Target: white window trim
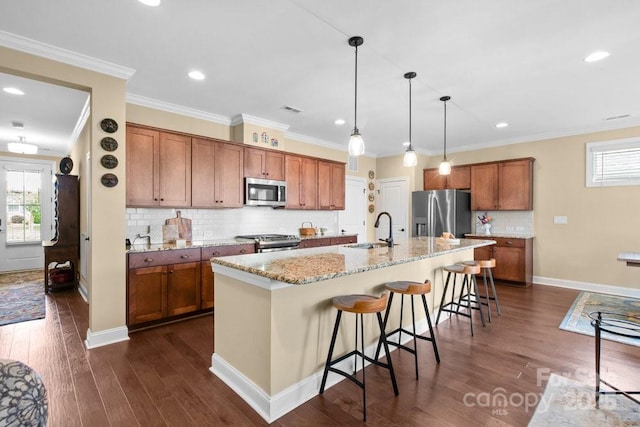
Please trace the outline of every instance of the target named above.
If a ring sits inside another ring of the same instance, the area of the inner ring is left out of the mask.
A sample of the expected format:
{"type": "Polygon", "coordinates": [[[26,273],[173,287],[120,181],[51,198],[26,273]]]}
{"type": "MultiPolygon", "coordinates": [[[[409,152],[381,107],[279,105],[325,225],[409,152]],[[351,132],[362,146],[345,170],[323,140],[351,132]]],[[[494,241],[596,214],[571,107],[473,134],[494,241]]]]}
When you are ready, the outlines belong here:
{"type": "Polygon", "coordinates": [[[640,148],[640,137],[632,137],[623,139],[586,143],[586,187],[602,187],[623,186],[640,185],[640,179],[634,179],[603,182],[601,181],[594,181],[593,172],[593,152],[607,151],[612,150],[621,149],[640,148]]]}

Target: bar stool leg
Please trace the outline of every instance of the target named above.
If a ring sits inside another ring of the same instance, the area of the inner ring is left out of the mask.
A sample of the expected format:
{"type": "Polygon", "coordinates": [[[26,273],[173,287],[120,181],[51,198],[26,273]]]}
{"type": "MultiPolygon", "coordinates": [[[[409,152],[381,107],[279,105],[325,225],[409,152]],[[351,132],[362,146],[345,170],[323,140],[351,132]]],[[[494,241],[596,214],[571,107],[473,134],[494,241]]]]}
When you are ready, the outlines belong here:
{"type": "MultiPolygon", "coordinates": [[[[386,328],[391,307],[393,298],[395,293],[393,292],[389,292],[389,298],[387,306],[385,312],[385,314],[383,322],[383,330],[386,334],[386,328]]],[[[379,340],[377,346],[375,354],[375,359],[378,360],[382,344],[382,340],[379,340]]]]}
{"type": "Polygon", "coordinates": [[[486,327],[482,308],[482,305],[479,292],[478,291],[477,281],[476,280],[475,275],[472,275],[471,281],[472,280],[473,282],[474,290],[476,297],[476,301],[478,305],[478,308],[480,312],[480,316],[483,328],[485,325],[486,327]]]}
{"type": "MultiPolygon", "coordinates": [[[[490,304],[491,298],[489,293],[489,289],[487,279],[487,268],[483,268],[482,270],[483,274],[483,280],[484,284],[485,292],[486,305],[488,309],[488,322],[492,322],[491,308],[490,304]]],[[[478,299],[480,302],[480,304],[485,304],[485,303],[482,302],[482,299],[478,293],[478,299]]]]}
{"type": "Polygon", "coordinates": [[[488,269],[488,272],[491,286],[493,294],[493,298],[495,301],[498,315],[501,316],[501,310],[498,297],[496,290],[492,273],[491,269],[488,269]]]}
{"type": "Polygon", "coordinates": [[[455,293],[456,281],[457,275],[454,274],[452,286],[452,293],[451,302],[445,304],[445,301],[449,284],[449,281],[452,273],[448,272],[444,287],[439,310],[436,319],[436,327],[438,326],[441,313],[444,311],[451,313],[453,313],[453,310],[446,307],[453,305],[458,305],[454,302],[455,300],[455,293]]]}
{"type": "Polygon", "coordinates": [[[428,326],[430,334],[431,339],[430,340],[432,343],[436,360],[438,364],[440,363],[440,359],[438,351],[434,333],[432,324],[430,318],[428,307],[425,295],[423,293],[422,298],[423,304],[425,311],[428,326]]]}
{"type": "Polygon", "coordinates": [[[380,329],[380,338],[382,341],[384,347],[385,353],[387,360],[387,365],[389,370],[394,392],[395,396],[399,395],[397,384],[393,367],[390,353],[385,334],[384,327],[381,314],[378,312],[376,315],[380,329]]]}
{"type": "MultiPolygon", "coordinates": [[[[416,330],[415,325],[415,321],[414,300],[413,295],[410,296],[411,302],[411,308],[413,331],[414,352],[415,368],[416,380],[419,378],[418,373],[418,364],[417,345],[416,330]]],[[[402,322],[400,325],[401,325],[402,328],[402,322]]]]}
{"type": "Polygon", "coordinates": [[[319,394],[323,394],[325,386],[334,349],[337,335],[342,314],[342,310],[338,310],[331,341],[328,355],[324,370],[321,386],[319,394]]]}
{"type": "MultiPolygon", "coordinates": [[[[362,362],[362,383],[363,405],[363,419],[366,423],[366,393],[365,370],[365,358],[364,337],[363,318],[363,314],[361,313],[356,315],[356,321],[359,316],[360,318],[360,330],[362,362]]],[[[357,336],[356,338],[356,350],[357,348],[357,336]]],[[[378,316],[381,315],[377,312],[378,316]]]]}
{"type": "MultiPolygon", "coordinates": [[[[469,275],[465,275],[463,279],[463,286],[462,284],[463,291],[466,285],[469,307],[469,313],[470,325],[471,335],[474,336],[473,325],[473,316],[471,307],[470,302],[470,295],[471,291],[468,276],[469,275]]],[[[460,300],[462,297],[462,290],[461,293],[460,300]]]]}

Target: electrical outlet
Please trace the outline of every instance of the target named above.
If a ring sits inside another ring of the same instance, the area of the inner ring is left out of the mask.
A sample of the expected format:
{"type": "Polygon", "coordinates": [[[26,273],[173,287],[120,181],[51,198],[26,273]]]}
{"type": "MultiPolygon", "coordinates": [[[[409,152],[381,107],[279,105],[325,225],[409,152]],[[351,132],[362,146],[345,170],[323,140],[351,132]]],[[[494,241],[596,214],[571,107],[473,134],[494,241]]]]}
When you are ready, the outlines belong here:
{"type": "Polygon", "coordinates": [[[507,231],[514,231],[514,227],[512,226],[506,226],[505,229],[507,231]]]}
{"type": "Polygon", "coordinates": [[[568,217],[566,216],[554,216],[554,224],[568,224],[568,217]]]}
{"type": "Polygon", "coordinates": [[[516,228],[516,232],[517,231],[521,232],[524,231],[524,227],[522,226],[517,226],[516,228]]]}
{"type": "Polygon", "coordinates": [[[204,233],[204,237],[213,237],[213,231],[211,230],[205,230],[204,233]]]}

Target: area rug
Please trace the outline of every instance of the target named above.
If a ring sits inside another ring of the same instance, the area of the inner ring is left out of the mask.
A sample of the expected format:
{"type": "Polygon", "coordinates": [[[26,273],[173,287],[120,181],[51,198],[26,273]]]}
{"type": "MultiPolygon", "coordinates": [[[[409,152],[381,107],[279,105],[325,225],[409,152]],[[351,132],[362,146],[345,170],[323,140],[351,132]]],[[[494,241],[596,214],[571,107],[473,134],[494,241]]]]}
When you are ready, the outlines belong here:
{"type": "MultiPolygon", "coordinates": [[[[594,336],[595,334],[594,328],[591,324],[591,320],[588,316],[589,312],[604,311],[632,314],[636,316],[640,316],[640,299],[588,292],[581,292],[576,299],[558,328],[560,329],[587,335],[594,336]]],[[[613,334],[603,331],[602,338],[609,340],[616,341],[631,345],[640,346],[640,340],[636,338],[631,338],[613,334]]]]}
{"type": "Polygon", "coordinates": [[[595,409],[595,384],[589,385],[559,375],[551,374],[543,394],[540,398],[534,414],[529,423],[529,427],[572,426],[640,426],[640,405],[621,395],[604,395],[600,397],[599,409],[595,409]]]}
{"type": "Polygon", "coordinates": [[[0,274],[0,326],[20,322],[44,318],[46,313],[45,308],[45,301],[43,277],[42,271],[24,272],[18,273],[0,274]]]}

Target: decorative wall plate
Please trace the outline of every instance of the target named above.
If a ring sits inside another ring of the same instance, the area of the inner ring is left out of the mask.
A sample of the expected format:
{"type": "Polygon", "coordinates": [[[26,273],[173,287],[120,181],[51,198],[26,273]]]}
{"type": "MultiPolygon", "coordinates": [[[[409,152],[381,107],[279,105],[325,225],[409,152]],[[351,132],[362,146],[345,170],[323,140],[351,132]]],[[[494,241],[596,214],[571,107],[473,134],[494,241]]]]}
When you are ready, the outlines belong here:
{"type": "Polygon", "coordinates": [[[102,166],[108,169],[112,169],[118,166],[118,159],[114,156],[110,154],[106,155],[102,156],[101,161],[102,166]]]}
{"type": "Polygon", "coordinates": [[[375,188],[375,184],[372,182],[371,181],[368,185],[369,190],[373,191],[375,188]]]}
{"type": "Polygon", "coordinates": [[[372,204],[371,203],[368,207],[368,209],[369,213],[373,213],[375,210],[375,206],[372,204]]]}
{"type": "Polygon", "coordinates": [[[73,162],[71,158],[69,157],[65,157],[60,160],[59,167],[61,173],[65,175],[67,175],[72,171],[73,167],[73,162]]]}
{"type": "Polygon", "coordinates": [[[108,174],[104,174],[101,178],[101,182],[104,186],[109,187],[114,187],[118,184],[118,180],[117,176],[111,173],[106,173],[108,174]]]}
{"type": "Polygon", "coordinates": [[[100,126],[102,130],[108,133],[115,133],[118,129],[118,125],[116,121],[110,118],[106,118],[101,121],[100,126]]]}
{"type": "Polygon", "coordinates": [[[105,150],[110,152],[115,151],[118,147],[118,143],[114,138],[110,137],[104,137],[100,142],[101,148],[105,150]]]}
{"type": "Polygon", "coordinates": [[[372,170],[371,169],[368,173],[369,180],[370,179],[374,179],[375,177],[375,172],[372,170]]]}
{"type": "Polygon", "coordinates": [[[374,201],[375,197],[373,193],[369,193],[368,198],[369,201],[372,202],[374,201]]]}

